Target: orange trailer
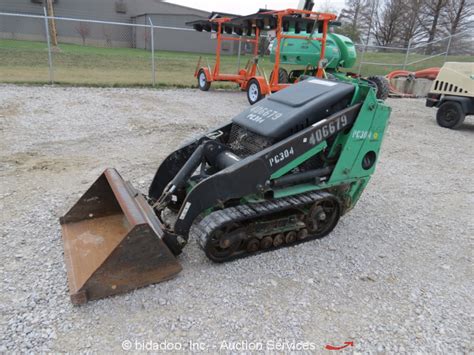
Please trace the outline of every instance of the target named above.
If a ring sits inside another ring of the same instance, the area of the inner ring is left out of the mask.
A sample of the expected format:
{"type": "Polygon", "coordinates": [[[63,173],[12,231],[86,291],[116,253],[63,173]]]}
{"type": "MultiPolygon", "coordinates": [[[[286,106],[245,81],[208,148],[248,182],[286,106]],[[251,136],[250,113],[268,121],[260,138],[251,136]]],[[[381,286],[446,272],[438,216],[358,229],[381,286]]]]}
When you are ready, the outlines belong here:
{"type": "Polygon", "coordinates": [[[201,67],[199,61],[195,72],[200,90],[208,90],[212,81],[233,81],[238,83],[242,90],[247,91],[247,97],[250,104],[254,104],[267,95],[285,88],[292,84],[278,82],[278,75],[280,67],[280,49],[282,39],[288,38],[312,40],[317,40],[321,42],[320,56],[315,66],[316,77],[324,77],[324,62],[327,34],[330,22],[336,20],[337,16],[333,14],[316,12],[307,10],[287,9],[278,11],[261,10],[255,14],[245,16],[229,17],[215,17],[208,20],[194,21],[188,24],[193,26],[198,31],[204,30],[209,32],[216,31],[217,35],[216,61],[213,72],[207,67],[201,67]],[[254,54],[256,58],[244,69],[240,69],[238,74],[220,74],[220,52],[222,40],[243,40],[239,38],[222,36],[224,31],[230,34],[234,33],[238,35],[247,34],[254,34],[255,38],[251,40],[255,45],[254,54]],[[258,46],[259,36],[262,31],[274,31],[276,39],[275,61],[269,80],[263,72],[258,74],[258,46]],[[321,38],[313,38],[313,33],[322,33],[321,38]],[[299,34],[304,30],[306,34],[299,34]],[[287,32],[292,29],[292,34],[287,32]]]}
{"type": "Polygon", "coordinates": [[[208,66],[201,66],[201,61],[202,57],[200,57],[194,74],[198,81],[198,86],[201,90],[205,91],[209,90],[210,86],[213,81],[228,81],[237,83],[244,91],[246,88],[249,78],[255,76],[257,71],[258,44],[259,44],[260,29],[256,28],[247,28],[245,29],[240,26],[234,26],[230,24],[232,18],[227,15],[221,15],[213,12],[208,20],[199,20],[186,23],[194,27],[193,28],[200,32],[204,30],[208,32],[215,31],[217,40],[216,51],[216,58],[213,70],[208,66]],[[220,72],[222,41],[239,41],[243,43],[250,43],[254,44],[253,54],[254,58],[248,62],[245,68],[239,68],[237,74],[224,74],[220,72]],[[232,33],[240,37],[232,37],[232,33]]]}

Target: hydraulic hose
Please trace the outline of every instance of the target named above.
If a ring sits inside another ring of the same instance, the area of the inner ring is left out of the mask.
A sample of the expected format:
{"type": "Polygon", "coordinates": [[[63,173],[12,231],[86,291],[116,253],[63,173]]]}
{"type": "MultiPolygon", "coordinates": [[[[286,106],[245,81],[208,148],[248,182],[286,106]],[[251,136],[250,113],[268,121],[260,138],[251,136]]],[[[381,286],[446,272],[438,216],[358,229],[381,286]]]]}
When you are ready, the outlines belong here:
{"type": "Polygon", "coordinates": [[[429,68],[413,72],[405,70],[396,70],[389,73],[386,77],[389,82],[390,93],[396,95],[404,97],[413,97],[413,94],[408,94],[402,93],[393,87],[391,80],[392,79],[403,77],[410,77],[416,79],[422,78],[432,80],[436,79],[439,72],[440,68],[436,67],[431,67],[433,68],[429,68]]]}

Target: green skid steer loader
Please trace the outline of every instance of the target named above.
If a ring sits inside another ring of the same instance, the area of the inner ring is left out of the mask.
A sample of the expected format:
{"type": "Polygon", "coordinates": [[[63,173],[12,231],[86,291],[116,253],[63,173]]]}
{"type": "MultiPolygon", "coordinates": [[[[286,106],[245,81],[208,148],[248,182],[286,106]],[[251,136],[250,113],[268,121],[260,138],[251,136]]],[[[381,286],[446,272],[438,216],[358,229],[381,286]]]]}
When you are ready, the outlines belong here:
{"type": "Polygon", "coordinates": [[[332,231],[341,217],[354,207],[374,171],[390,114],[390,108],[376,98],[375,89],[364,80],[348,82],[309,78],[258,102],[235,117],[228,123],[185,144],[168,156],[159,167],[146,196],[136,190],[113,169],[107,169],[71,209],[60,219],[72,302],[78,304],[173,278],[182,269],[177,258],[187,244],[192,224],[199,243],[207,256],[215,262],[224,262],[324,237],[332,231]]]}

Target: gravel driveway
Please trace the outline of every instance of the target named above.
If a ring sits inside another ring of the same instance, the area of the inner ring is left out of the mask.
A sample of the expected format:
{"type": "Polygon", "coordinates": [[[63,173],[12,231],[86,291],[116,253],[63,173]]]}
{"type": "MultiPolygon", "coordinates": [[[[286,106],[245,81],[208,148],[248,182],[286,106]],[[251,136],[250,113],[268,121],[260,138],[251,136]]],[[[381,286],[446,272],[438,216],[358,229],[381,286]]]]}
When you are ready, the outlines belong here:
{"type": "Polygon", "coordinates": [[[459,131],[440,128],[435,121],[435,110],[424,107],[424,100],[388,100],[393,112],[376,173],[355,209],[343,218],[333,233],[325,239],[220,265],[210,262],[193,239],[180,258],[184,271],[173,280],[78,307],[70,305],[58,220],[106,167],[114,167],[145,193],[160,161],[183,140],[226,121],[247,106],[244,93],[187,90],[110,89],[12,86],[0,84],[0,243],[0,351],[100,351],[186,349],[206,351],[260,349],[324,351],[325,344],[339,346],[353,342],[347,349],[365,352],[473,352],[473,235],[474,120],[468,118],[459,131]]]}

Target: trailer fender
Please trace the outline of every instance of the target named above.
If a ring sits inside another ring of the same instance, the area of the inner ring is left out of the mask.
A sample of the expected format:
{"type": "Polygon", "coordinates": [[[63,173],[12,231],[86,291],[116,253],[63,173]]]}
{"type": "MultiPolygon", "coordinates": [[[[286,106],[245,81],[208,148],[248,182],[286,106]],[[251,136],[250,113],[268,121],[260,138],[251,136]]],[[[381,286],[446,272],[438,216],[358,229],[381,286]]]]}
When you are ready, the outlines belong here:
{"type": "Polygon", "coordinates": [[[211,74],[210,73],[209,68],[205,67],[201,67],[196,73],[195,77],[197,77],[197,76],[201,70],[204,71],[204,72],[206,76],[206,80],[209,82],[213,81],[212,78],[211,74]]]}
{"type": "Polygon", "coordinates": [[[258,81],[262,95],[267,95],[272,92],[271,91],[268,83],[264,77],[260,76],[256,76],[249,79],[249,80],[247,83],[252,79],[254,79],[258,81]]]}

